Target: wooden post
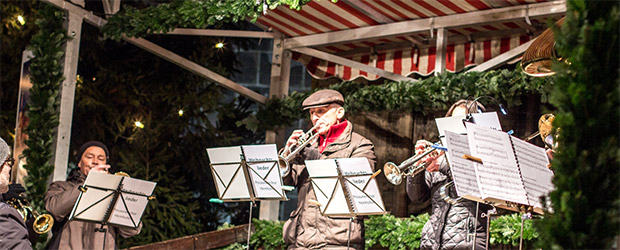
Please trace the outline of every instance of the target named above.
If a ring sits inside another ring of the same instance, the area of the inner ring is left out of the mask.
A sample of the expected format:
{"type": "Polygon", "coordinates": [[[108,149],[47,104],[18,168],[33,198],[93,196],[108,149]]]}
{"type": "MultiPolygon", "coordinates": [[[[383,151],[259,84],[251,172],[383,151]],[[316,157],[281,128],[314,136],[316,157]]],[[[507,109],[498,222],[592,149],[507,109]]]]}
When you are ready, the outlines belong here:
{"type": "MultiPolygon", "coordinates": [[[[69,156],[69,152],[73,111],[78,60],[79,56],[79,48],[81,37],[81,32],[83,17],[67,10],[68,17],[65,23],[70,38],[65,45],[65,52],[63,73],[65,78],[60,88],[59,122],[55,139],[53,146],[54,154],[52,161],[55,167],[52,177],[52,181],[62,180],[66,180],[66,175],[69,156]]],[[[84,6],[84,1],[80,2],[81,6],[84,6]]]]}
{"type": "Polygon", "coordinates": [[[444,28],[439,28],[437,31],[437,36],[435,64],[435,75],[443,74],[446,70],[446,58],[447,38],[446,29],[444,28]]]}
{"type": "MultiPolygon", "coordinates": [[[[273,40],[272,61],[270,87],[269,98],[281,98],[288,95],[291,57],[292,55],[290,51],[284,49],[284,45],[283,47],[284,40],[280,38],[276,38],[273,40]]],[[[279,216],[280,201],[260,201],[259,219],[277,221],[279,216]]],[[[272,130],[266,132],[266,136],[265,143],[270,144],[281,142],[284,140],[283,130],[277,131],[270,131],[272,130]]]]}

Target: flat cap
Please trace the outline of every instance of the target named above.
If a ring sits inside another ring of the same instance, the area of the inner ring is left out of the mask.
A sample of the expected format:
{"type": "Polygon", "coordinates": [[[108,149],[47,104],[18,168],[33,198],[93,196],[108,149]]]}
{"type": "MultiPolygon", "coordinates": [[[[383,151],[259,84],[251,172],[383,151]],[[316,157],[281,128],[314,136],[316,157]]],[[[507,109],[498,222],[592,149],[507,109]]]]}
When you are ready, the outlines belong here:
{"type": "Polygon", "coordinates": [[[302,104],[303,110],[319,107],[326,106],[333,103],[338,104],[342,106],[344,105],[344,99],[342,94],[335,90],[328,89],[324,89],[315,92],[304,100],[302,104]]]}

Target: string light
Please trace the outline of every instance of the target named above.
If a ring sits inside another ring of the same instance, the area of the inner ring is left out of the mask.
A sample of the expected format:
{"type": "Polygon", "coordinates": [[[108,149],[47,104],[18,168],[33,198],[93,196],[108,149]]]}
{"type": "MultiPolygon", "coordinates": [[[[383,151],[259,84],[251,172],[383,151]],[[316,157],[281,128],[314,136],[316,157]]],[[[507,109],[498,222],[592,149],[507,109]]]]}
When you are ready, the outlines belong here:
{"type": "Polygon", "coordinates": [[[139,121],[135,121],[134,125],[139,128],[141,129],[144,128],[144,124],[139,121]]]}
{"type": "Polygon", "coordinates": [[[17,16],[17,20],[21,25],[25,25],[25,20],[23,16],[19,15],[17,16]]]}
{"type": "Polygon", "coordinates": [[[220,49],[222,49],[223,48],[225,44],[223,42],[219,42],[215,44],[215,48],[220,49]]]}
{"type": "Polygon", "coordinates": [[[183,109],[181,109],[178,111],[178,115],[180,116],[183,116],[184,112],[183,109]]]}

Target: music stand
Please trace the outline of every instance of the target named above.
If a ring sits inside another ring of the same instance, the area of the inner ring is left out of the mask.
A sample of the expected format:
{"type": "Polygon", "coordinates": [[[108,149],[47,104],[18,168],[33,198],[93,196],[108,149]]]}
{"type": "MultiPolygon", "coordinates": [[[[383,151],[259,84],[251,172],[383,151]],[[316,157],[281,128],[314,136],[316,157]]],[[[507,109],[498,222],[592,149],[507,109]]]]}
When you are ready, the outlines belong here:
{"type": "Polygon", "coordinates": [[[264,145],[247,145],[227,147],[212,148],[208,148],[207,151],[210,161],[210,165],[216,187],[219,202],[229,202],[250,201],[250,213],[248,227],[248,234],[247,245],[249,246],[252,211],[256,201],[267,200],[272,200],[283,201],[288,200],[283,189],[282,178],[279,168],[277,150],[275,144],[268,144],[264,145]]]}
{"type": "MultiPolygon", "coordinates": [[[[100,223],[102,226],[94,231],[108,233],[104,226],[109,225],[123,226],[137,228],[149,200],[154,199],[153,192],[157,183],[123,176],[111,175],[106,173],[96,172],[90,172],[82,186],[78,186],[81,192],[69,216],[69,220],[80,220],[100,223]]],[[[105,235],[103,246],[105,247],[105,235]]]]}
{"type": "Polygon", "coordinates": [[[327,216],[345,216],[350,217],[349,229],[348,248],[350,241],[351,225],[354,217],[362,215],[373,215],[386,214],[384,204],[375,178],[380,172],[380,170],[373,173],[367,158],[341,158],[337,159],[313,160],[305,161],[314,192],[317,199],[316,201],[308,201],[317,204],[322,215],[327,216]]]}

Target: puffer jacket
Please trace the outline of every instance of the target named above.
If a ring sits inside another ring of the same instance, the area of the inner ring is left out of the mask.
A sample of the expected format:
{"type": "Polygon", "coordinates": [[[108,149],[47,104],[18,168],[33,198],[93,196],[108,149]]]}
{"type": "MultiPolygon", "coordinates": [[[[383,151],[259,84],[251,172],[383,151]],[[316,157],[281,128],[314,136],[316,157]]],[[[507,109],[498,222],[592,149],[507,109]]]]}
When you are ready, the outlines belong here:
{"type": "MultiPolygon", "coordinates": [[[[303,164],[303,160],[363,157],[367,158],[373,170],[376,160],[373,144],[367,139],[353,131],[352,125],[349,121],[344,131],[334,142],[327,145],[321,154],[315,146],[306,147],[293,161],[290,174],[284,177],[284,185],[291,185],[296,187],[298,191],[298,200],[297,207],[291,214],[289,219],[283,227],[283,234],[284,240],[288,245],[288,249],[346,249],[349,237],[349,230],[350,218],[344,218],[328,217],[321,215],[319,208],[316,204],[307,201],[311,199],[317,200],[309,178],[308,172],[303,164]]],[[[351,227],[350,248],[355,249],[364,249],[364,229],[363,218],[354,218],[351,227]]]]}
{"type": "MultiPolygon", "coordinates": [[[[441,187],[452,181],[450,171],[446,161],[443,161],[438,172],[419,174],[413,177],[408,177],[406,190],[409,197],[414,203],[421,203],[431,199],[431,213],[430,218],[423,228],[421,239],[420,249],[472,249],[472,244],[475,244],[475,249],[485,249],[486,245],[486,237],[487,219],[481,215],[486,213],[493,207],[483,204],[478,204],[474,201],[462,200],[453,205],[445,201],[440,195],[440,191],[441,187]],[[478,210],[478,215],[476,216],[476,210],[478,210]]],[[[457,197],[454,185],[450,185],[446,192],[451,197],[457,197]]]]}
{"type": "Polygon", "coordinates": [[[116,240],[117,235],[127,238],[138,234],[142,227],[142,222],[137,229],[119,226],[104,226],[106,233],[94,231],[102,226],[98,223],[75,220],[68,221],[68,218],[74,205],[76,202],[80,193],[78,187],[84,183],[86,177],[79,169],[74,169],[69,175],[66,181],[58,181],[51,183],[46,193],[44,198],[46,210],[54,217],[55,222],[52,230],[53,236],[48,244],[47,249],[117,249],[116,240]]]}

